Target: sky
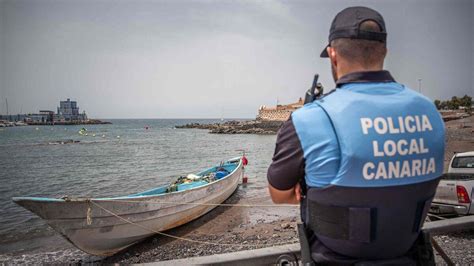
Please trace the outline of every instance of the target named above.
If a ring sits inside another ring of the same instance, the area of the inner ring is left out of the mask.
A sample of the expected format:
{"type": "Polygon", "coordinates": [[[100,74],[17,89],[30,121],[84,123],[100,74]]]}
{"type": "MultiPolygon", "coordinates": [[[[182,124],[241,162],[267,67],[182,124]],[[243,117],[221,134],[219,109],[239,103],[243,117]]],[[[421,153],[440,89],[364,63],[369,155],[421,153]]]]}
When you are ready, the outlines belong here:
{"type": "Polygon", "coordinates": [[[56,110],[60,100],[71,98],[92,118],[255,118],[259,106],[291,103],[297,101],[311,85],[314,74],[318,72],[327,92],[334,87],[328,59],[319,58],[319,54],[326,45],[331,21],[338,12],[349,6],[361,5],[376,9],[384,16],[388,33],[388,55],[384,65],[399,82],[418,91],[420,78],[422,93],[433,100],[466,95],[473,96],[474,78],[474,1],[468,0],[383,0],[361,1],[330,0],[316,1],[190,1],[177,0],[161,1],[139,0],[0,0],[0,113],[6,114],[5,99],[8,99],[9,113],[33,113],[42,110],[56,110]]]}

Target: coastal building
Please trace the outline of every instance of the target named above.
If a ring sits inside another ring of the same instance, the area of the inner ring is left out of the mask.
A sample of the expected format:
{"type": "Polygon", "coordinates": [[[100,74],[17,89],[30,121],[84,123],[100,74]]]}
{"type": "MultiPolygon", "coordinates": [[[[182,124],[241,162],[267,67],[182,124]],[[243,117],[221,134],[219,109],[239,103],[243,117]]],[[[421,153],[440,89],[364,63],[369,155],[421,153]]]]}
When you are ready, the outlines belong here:
{"type": "Polygon", "coordinates": [[[41,115],[45,118],[45,122],[53,122],[54,120],[54,111],[46,110],[40,110],[39,113],[41,115]]]}
{"type": "Polygon", "coordinates": [[[60,120],[64,119],[64,121],[82,121],[87,120],[87,117],[84,111],[82,114],[79,112],[79,108],[76,101],[71,101],[69,98],[65,101],[60,101],[60,105],[57,109],[58,120],[59,119],[60,120]]]}
{"type": "Polygon", "coordinates": [[[290,117],[291,113],[304,105],[304,102],[302,98],[299,98],[298,102],[293,103],[286,105],[281,105],[277,104],[277,105],[273,107],[261,106],[258,111],[257,120],[266,121],[286,121],[290,117]]]}
{"type": "Polygon", "coordinates": [[[28,114],[17,114],[15,115],[0,115],[0,120],[2,120],[10,122],[25,121],[26,117],[28,117],[28,114]]]}
{"type": "Polygon", "coordinates": [[[27,114],[23,121],[28,122],[45,123],[49,122],[48,121],[48,116],[45,114],[27,114]]]}
{"type": "Polygon", "coordinates": [[[57,109],[57,114],[53,111],[49,110],[40,110],[39,113],[27,114],[5,115],[0,115],[0,120],[3,120],[11,122],[16,122],[20,121],[33,124],[53,124],[59,122],[69,124],[74,124],[81,123],[89,121],[85,112],[80,113],[79,108],[76,101],[72,101],[68,98],[66,101],[60,101],[60,105],[57,109]]]}

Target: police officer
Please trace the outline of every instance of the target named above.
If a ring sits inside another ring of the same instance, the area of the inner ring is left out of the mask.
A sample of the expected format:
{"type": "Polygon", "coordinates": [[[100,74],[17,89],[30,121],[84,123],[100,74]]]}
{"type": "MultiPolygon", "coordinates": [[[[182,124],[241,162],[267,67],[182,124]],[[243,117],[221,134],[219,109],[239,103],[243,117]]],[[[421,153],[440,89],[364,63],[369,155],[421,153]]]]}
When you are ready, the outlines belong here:
{"type": "Polygon", "coordinates": [[[392,263],[402,263],[418,238],[421,228],[443,170],[444,146],[444,124],[433,103],[426,97],[395,81],[391,74],[383,69],[384,59],[387,53],[386,42],[387,33],[383,17],[375,10],[365,7],[350,7],[337,14],[331,25],[328,46],[322,51],[321,57],[329,57],[336,87],[331,93],[295,111],[279,131],[273,161],[268,170],[268,178],[270,195],[275,203],[301,203],[301,217],[307,231],[312,259],[316,262],[345,263],[392,259],[392,263]]]}

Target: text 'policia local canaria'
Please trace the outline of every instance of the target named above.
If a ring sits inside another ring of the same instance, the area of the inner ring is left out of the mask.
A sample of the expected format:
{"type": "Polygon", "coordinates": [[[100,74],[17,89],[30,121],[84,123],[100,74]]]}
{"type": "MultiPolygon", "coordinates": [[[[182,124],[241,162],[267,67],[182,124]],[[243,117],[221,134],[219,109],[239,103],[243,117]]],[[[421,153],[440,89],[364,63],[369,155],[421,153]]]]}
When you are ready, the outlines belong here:
{"type": "MultiPolygon", "coordinates": [[[[371,162],[366,162],[363,167],[362,172],[364,179],[369,180],[400,178],[424,175],[435,173],[436,166],[434,157],[407,160],[382,162],[377,163],[371,162]]],[[[418,115],[410,116],[399,116],[394,119],[391,117],[361,118],[360,121],[363,134],[375,133],[379,135],[392,134],[403,134],[409,136],[408,134],[434,130],[427,115],[417,116],[418,115]]],[[[396,140],[389,139],[382,141],[372,140],[374,160],[377,157],[385,157],[406,156],[416,154],[429,154],[429,147],[425,147],[424,138],[407,138],[396,140]]]]}

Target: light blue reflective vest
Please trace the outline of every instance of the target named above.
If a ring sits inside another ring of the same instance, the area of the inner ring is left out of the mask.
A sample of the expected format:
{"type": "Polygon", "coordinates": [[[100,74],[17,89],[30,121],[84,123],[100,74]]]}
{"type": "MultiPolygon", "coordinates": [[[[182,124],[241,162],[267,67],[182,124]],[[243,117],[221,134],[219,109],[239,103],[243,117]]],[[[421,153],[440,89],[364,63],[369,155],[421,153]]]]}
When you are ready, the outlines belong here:
{"type": "Polygon", "coordinates": [[[306,168],[306,182],[309,187],[317,186],[318,175],[313,164],[318,163],[321,155],[314,151],[321,144],[319,139],[310,138],[308,132],[316,130],[334,131],[340,153],[339,166],[334,177],[329,184],[333,185],[351,187],[380,187],[412,184],[432,180],[442,175],[443,169],[444,154],[445,132],[443,120],[432,102],[422,95],[395,82],[387,83],[355,83],[347,84],[329,95],[304,106],[292,114],[292,119],[304,153],[306,168]],[[397,88],[393,93],[368,94],[359,92],[355,89],[348,89],[352,86],[378,90],[397,88]],[[321,116],[319,108],[323,109],[330,121],[330,127],[323,128],[315,123],[317,114],[321,116]]]}

